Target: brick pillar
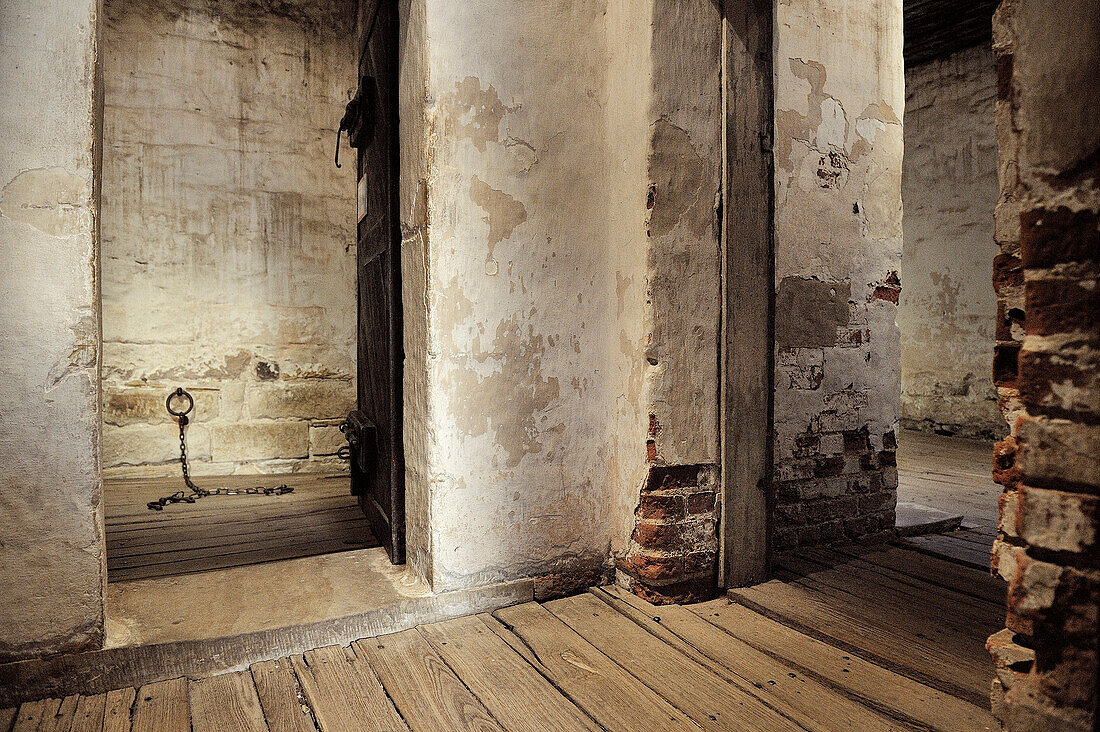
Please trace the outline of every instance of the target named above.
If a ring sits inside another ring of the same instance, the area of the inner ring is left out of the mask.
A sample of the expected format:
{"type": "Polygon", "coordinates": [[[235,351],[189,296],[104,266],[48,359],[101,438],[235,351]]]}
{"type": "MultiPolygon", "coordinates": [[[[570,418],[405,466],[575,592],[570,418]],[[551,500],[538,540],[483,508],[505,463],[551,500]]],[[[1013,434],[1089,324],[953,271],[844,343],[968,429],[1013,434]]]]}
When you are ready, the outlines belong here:
{"type": "Polygon", "coordinates": [[[994,28],[1000,83],[997,123],[1000,141],[1002,196],[998,211],[998,255],[994,280],[998,288],[998,348],[993,369],[1013,435],[996,447],[995,477],[1005,488],[993,567],[1009,581],[1005,630],[991,636],[988,646],[998,668],[992,696],[994,711],[1008,730],[1094,730],[1097,695],[1097,617],[1100,606],[1100,565],[1096,541],[1100,528],[1097,507],[1100,484],[1100,133],[1093,108],[1080,102],[1100,94],[1096,73],[1100,60],[1094,39],[1100,35],[1100,11],[1092,1],[1071,0],[1052,8],[1034,0],[1006,0],[998,11],[994,28]]]}

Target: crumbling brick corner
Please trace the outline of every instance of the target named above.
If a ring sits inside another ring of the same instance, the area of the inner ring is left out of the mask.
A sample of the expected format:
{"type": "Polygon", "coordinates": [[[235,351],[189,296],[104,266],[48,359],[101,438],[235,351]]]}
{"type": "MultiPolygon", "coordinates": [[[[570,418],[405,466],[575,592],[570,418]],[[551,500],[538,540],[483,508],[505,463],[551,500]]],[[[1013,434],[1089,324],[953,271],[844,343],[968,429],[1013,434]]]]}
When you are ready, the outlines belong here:
{"type": "Polygon", "coordinates": [[[673,466],[651,465],[635,512],[636,522],[628,548],[616,561],[620,582],[630,588],[632,592],[655,604],[691,603],[712,599],[717,593],[718,520],[720,507],[718,468],[711,464],[673,466]]]}

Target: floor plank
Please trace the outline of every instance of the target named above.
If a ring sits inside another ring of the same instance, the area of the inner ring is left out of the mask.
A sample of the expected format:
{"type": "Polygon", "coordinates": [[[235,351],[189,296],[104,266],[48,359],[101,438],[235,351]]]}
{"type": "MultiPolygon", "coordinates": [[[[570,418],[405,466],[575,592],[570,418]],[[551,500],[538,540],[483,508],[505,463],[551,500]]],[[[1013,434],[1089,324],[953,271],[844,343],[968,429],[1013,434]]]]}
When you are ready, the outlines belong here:
{"type": "Polygon", "coordinates": [[[295,492],[280,496],[218,496],[205,498],[193,504],[173,504],[158,512],[147,509],[146,503],[179,490],[183,485],[178,477],[105,481],[105,520],[109,581],[119,581],[158,577],[378,546],[355,497],[350,494],[347,475],[277,475],[195,478],[200,486],[240,488],[287,483],[295,492]]]}
{"type": "Polygon", "coordinates": [[[683,606],[656,607],[623,589],[612,586],[594,591],[595,595],[667,643],[764,699],[806,729],[818,732],[830,732],[841,726],[850,729],[909,729],[819,682],[785,660],[779,660],[710,624],[683,606]]]}
{"type": "Polygon", "coordinates": [[[829,641],[897,671],[978,704],[984,704],[988,696],[988,683],[994,673],[988,656],[982,661],[942,645],[935,640],[895,627],[864,619],[863,615],[872,609],[865,603],[844,602],[834,597],[778,580],[774,580],[758,586],[729,591],[731,598],[755,610],[806,633],[829,641]]]}
{"type": "Polygon", "coordinates": [[[269,732],[251,676],[247,671],[224,674],[189,682],[188,688],[193,732],[269,732]]]}
{"type": "Polygon", "coordinates": [[[64,698],[53,715],[44,717],[37,728],[38,732],[69,732],[79,700],[79,695],[71,695],[64,698]]]}
{"type": "Polygon", "coordinates": [[[607,730],[628,730],[642,732],[657,730],[699,730],[698,726],[682,712],[609,659],[547,610],[533,602],[496,611],[494,615],[518,641],[529,649],[537,669],[607,730]]]}
{"type": "Polygon", "coordinates": [[[313,732],[317,729],[313,719],[313,714],[302,692],[289,659],[281,659],[253,664],[250,669],[256,689],[270,732],[313,732]]]}
{"type": "Polygon", "coordinates": [[[600,728],[477,617],[463,617],[419,627],[419,631],[472,692],[476,695],[503,727],[511,732],[541,732],[545,730],[559,730],[563,732],[594,732],[600,728]],[[509,680],[506,685],[501,683],[502,678],[509,680]]]}
{"type": "Polygon", "coordinates": [[[916,628],[917,618],[922,616],[939,628],[953,630],[968,638],[976,638],[987,629],[989,635],[1003,627],[1004,609],[987,602],[925,584],[906,583],[883,574],[845,564],[831,564],[827,552],[808,550],[776,557],[776,568],[799,577],[799,584],[817,587],[824,586],[875,604],[877,609],[894,620],[916,628]],[[944,608],[951,608],[951,614],[944,614],[944,608]]]}
{"type": "Polygon", "coordinates": [[[106,693],[89,696],[80,696],[69,732],[100,732],[104,727],[104,721],[106,701],[106,693]]]}
{"type": "Polygon", "coordinates": [[[157,732],[191,732],[191,724],[187,682],[184,677],[145,685],[138,689],[132,712],[132,728],[134,732],[143,732],[147,730],[157,730],[157,732]]]}
{"type": "Polygon", "coordinates": [[[431,732],[435,730],[502,730],[502,728],[479,701],[415,629],[353,643],[353,647],[357,655],[366,659],[379,678],[404,720],[414,732],[431,732]]]}
{"type": "Polygon", "coordinates": [[[357,659],[347,650],[337,645],[310,651],[304,655],[292,658],[292,664],[322,732],[391,732],[409,729],[388,698],[373,670],[361,659],[357,659]]]}
{"type": "Polygon", "coordinates": [[[972,568],[923,553],[892,546],[869,549],[865,547],[840,547],[835,550],[846,556],[857,557],[871,564],[967,595],[987,601],[1001,607],[1005,606],[1007,586],[1003,580],[984,571],[976,571],[972,568]]]}
{"type": "MultiPolygon", "coordinates": [[[[690,716],[704,729],[720,729],[795,730],[805,726],[806,716],[797,714],[788,704],[769,706],[747,690],[752,684],[739,685],[686,655],[671,644],[653,634],[610,604],[588,594],[547,603],[548,608],[596,647],[690,716]],[[791,711],[793,719],[782,716],[777,711],[791,711]]],[[[870,710],[845,705],[845,710],[851,712],[864,730],[901,730],[870,710]]],[[[780,674],[793,683],[787,668],[780,674]]],[[[800,692],[805,693],[812,690],[807,686],[800,692]]],[[[767,666],[760,671],[767,677],[767,666]]],[[[777,682],[769,678],[761,683],[777,682]]],[[[774,703],[776,696],[767,699],[774,703]]]]}
{"type": "Polygon", "coordinates": [[[52,698],[26,702],[21,705],[13,727],[13,732],[36,732],[41,721],[55,715],[61,703],[61,699],[52,698]]]}
{"type": "Polygon", "coordinates": [[[909,600],[921,602],[941,613],[945,606],[964,610],[967,617],[980,624],[999,624],[1003,622],[1005,611],[1004,601],[994,602],[942,587],[938,585],[867,561],[824,549],[815,549],[795,552],[797,558],[812,562],[825,569],[837,571],[838,586],[854,589],[858,587],[886,590],[903,595],[909,600]]]}
{"type": "Polygon", "coordinates": [[[985,551],[973,544],[944,535],[911,536],[900,540],[898,543],[908,548],[975,569],[988,572],[991,564],[991,556],[989,551],[985,551]]]}
{"type": "MultiPolygon", "coordinates": [[[[994,729],[995,720],[985,707],[976,705],[877,665],[855,654],[807,635],[738,604],[723,599],[684,608],[732,636],[799,669],[820,681],[855,695],[873,707],[943,732],[975,732],[994,729]]],[[[678,621],[666,617],[662,607],[662,623],[679,630],[678,621]]]]}
{"type": "Polygon", "coordinates": [[[105,700],[104,722],[103,726],[104,732],[131,732],[131,711],[136,698],[137,690],[131,687],[106,692],[105,700]]]}

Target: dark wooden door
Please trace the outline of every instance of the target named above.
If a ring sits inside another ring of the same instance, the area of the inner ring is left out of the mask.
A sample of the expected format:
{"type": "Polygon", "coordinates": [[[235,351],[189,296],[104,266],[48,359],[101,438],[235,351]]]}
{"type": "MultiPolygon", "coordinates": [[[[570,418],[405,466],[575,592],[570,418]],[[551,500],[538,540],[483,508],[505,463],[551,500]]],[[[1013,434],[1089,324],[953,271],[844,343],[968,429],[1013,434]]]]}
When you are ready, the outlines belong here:
{"type": "Polygon", "coordinates": [[[400,234],[398,204],[398,121],[397,107],[398,21],[396,0],[360,0],[360,24],[358,118],[352,141],[357,150],[358,197],[357,254],[358,318],[357,411],[349,415],[349,434],[352,438],[352,491],[357,495],[377,537],[397,565],[405,562],[404,464],[402,438],[402,370],[403,358],[400,268],[400,234]]]}

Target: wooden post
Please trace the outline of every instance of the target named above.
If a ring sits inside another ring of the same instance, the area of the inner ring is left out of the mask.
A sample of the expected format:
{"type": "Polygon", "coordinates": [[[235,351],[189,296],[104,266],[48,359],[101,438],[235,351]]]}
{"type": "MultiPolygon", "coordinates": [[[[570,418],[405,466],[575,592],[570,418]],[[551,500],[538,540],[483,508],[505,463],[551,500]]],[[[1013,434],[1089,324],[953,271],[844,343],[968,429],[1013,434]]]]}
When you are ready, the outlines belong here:
{"type": "Polygon", "coordinates": [[[773,309],[774,285],[773,207],[774,203],[772,146],[774,117],[772,39],[774,10],[772,0],[723,0],[723,107],[724,111],[723,230],[723,313],[721,355],[721,417],[723,508],[719,578],[726,588],[763,582],[768,573],[772,461],[774,345],[773,309]]]}

